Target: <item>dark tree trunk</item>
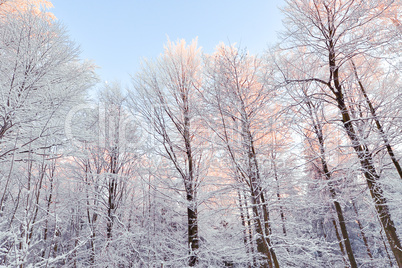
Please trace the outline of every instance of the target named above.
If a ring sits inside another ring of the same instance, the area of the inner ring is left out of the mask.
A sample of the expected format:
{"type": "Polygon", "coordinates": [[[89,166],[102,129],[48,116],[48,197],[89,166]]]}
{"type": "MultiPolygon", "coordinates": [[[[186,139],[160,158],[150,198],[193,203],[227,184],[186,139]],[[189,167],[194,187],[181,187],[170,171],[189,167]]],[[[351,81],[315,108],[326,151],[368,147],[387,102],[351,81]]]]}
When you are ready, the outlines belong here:
{"type": "MultiPolygon", "coordinates": [[[[190,251],[189,264],[190,267],[196,266],[198,262],[197,252],[199,248],[199,241],[197,212],[196,189],[197,185],[195,172],[193,164],[193,156],[191,139],[190,130],[190,124],[188,96],[183,93],[182,97],[184,105],[184,123],[183,136],[186,150],[188,174],[187,178],[183,178],[186,190],[188,205],[187,209],[188,223],[188,242],[190,251]]],[[[187,90],[183,92],[188,94],[187,90]]]]}
{"type": "MultiPolygon", "coordinates": [[[[198,228],[197,209],[193,207],[195,206],[190,206],[187,208],[188,218],[188,241],[190,249],[190,253],[189,264],[190,267],[196,266],[197,262],[198,262],[197,251],[199,249],[198,228]]],[[[187,195],[187,200],[190,204],[194,201],[191,195],[187,195]]]]}
{"type": "Polygon", "coordinates": [[[334,201],[333,201],[335,209],[338,219],[341,231],[345,246],[346,251],[350,264],[352,268],[357,268],[357,264],[354,255],[350,242],[343,214],[342,209],[339,203],[336,199],[337,195],[333,185],[331,181],[331,175],[325,155],[324,137],[323,135],[322,126],[318,118],[316,120],[313,109],[313,104],[308,99],[306,103],[308,108],[309,113],[313,122],[313,128],[317,138],[319,144],[320,152],[320,156],[322,171],[325,178],[328,182],[329,189],[331,196],[334,201]]]}
{"type": "Polygon", "coordinates": [[[263,224],[261,220],[261,216],[258,210],[257,206],[256,194],[252,191],[251,196],[252,210],[255,218],[256,226],[255,228],[258,235],[257,240],[256,238],[257,247],[257,251],[262,254],[263,258],[263,262],[261,265],[262,268],[273,268],[272,258],[268,243],[266,239],[265,234],[263,230],[263,224]]]}
{"type": "Polygon", "coordinates": [[[377,130],[378,130],[383,141],[386,147],[388,155],[389,155],[399,175],[400,179],[402,179],[402,169],[395,155],[391,145],[387,136],[377,115],[373,105],[372,104],[359,77],[357,71],[356,67],[353,61],[352,60],[352,65],[354,69],[355,76],[358,82],[360,90],[362,93],[372,115],[376,125],[377,130]]]}
{"type": "Polygon", "coordinates": [[[332,219],[332,223],[334,227],[335,232],[338,242],[338,244],[340,248],[343,258],[345,264],[345,268],[347,268],[349,267],[348,263],[345,258],[345,252],[343,242],[338,229],[337,223],[335,219],[332,219]]]}
{"type": "Polygon", "coordinates": [[[379,177],[374,166],[372,157],[368,150],[367,146],[361,144],[354,130],[349,113],[343,99],[341,92],[340,91],[337,95],[338,106],[342,114],[342,121],[348,135],[352,142],[352,146],[358,157],[372,197],[375,203],[376,210],[381,222],[392,251],[399,266],[402,267],[402,257],[401,244],[398,235],[397,236],[395,225],[391,217],[388,206],[381,187],[378,182],[379,177]]]}
{"type": "Polygon", "coordinates": [[[259,235],[257,242],[257,249],[262,255],[266,256],[265,260],[270,268],[280,268],[279,263],[270,239],[271,231],[269,224],[269,213],[264,194],[262,190],[261,181],[256,151],[254,145],[253,137],[252,137],[248,123],[249,121],[246,110],[242,102],[242,107],[241,116],[242,120],[241,125],[241,134],[243,141],[243,145],[244,149],[247,153],[247,176],[249,181],[248,184],[250,188],[253,214],[256,220],[256,231],[259,235]]]}
{"type": "Polygon", "coordinates": [[[350,241],[347,230],[341,207],[339,203],[340,202],[334,201],[334,203],[339,222],[342,235],[342,236],[344,240],[346,250],[349,260],[351,267],[355,267],[357,268],[357,264],[355,259],[354,257],[353,250],[351,246],[350,241]]]}
{"type": "Polygon", "coordinates": [[[373,256],[370,249],[367,238],[363,229],[363,227],[358,217],[359,217],[358,211],[356,207],[354,202],[352,202],[352,205],[357,218],[356,220],[358,224],[362,238],[364,242],[366,249],[367,253],[371,260],[373,260],[373,256]]]}

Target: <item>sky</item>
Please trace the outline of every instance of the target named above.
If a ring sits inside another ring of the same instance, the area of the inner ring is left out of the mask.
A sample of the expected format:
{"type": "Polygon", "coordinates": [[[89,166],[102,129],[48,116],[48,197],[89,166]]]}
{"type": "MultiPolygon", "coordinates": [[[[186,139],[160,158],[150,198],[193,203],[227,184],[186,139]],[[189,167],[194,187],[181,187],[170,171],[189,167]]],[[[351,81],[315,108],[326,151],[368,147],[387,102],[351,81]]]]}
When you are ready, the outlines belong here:
{"type": "Polygon", "coordinates": [[[91,60],[100,68],[96,71],[102,81],[116,81],[121,83],[123,87],[130,85],[130,75],[134,75],[140,68],[141,60],[145,58],[157,58],[163,51],[163,46],[169,38],[172,42],[184,38],[189,44],[193,39],[198,37],[198,43],[204,53],[212,53],[220,41],[229,44],[235,43],[243,48],[247,48],[252,54],[262,54],[270,46],[278,41],[277,34],[282,28],[282,15],[277,7],[284,6],[284,0],[157,0],[122,0],[113,2],[102,0],[52,0],[54,7],[50,10],[66,28],[70,37],[81,49],[81,58],[91,60]]]}

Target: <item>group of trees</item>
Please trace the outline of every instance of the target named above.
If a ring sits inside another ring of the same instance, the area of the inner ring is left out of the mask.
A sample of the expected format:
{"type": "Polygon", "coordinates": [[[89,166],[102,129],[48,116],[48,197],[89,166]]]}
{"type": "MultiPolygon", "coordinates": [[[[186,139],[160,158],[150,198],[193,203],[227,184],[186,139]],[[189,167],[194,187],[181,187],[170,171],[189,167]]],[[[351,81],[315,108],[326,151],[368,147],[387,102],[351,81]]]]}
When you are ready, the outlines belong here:
{"type": "Polygon", "coordinates": [[[0,0],[0,265],[14,267],[280,267],[402,267],[402,204],[401,136],[402,126],[400,1],[322,0],[287,0],[283,11],[286,16],[281,44],[256,57],[233,45],[218,44],[213,54],[203,54],[194,40],[190,45],[183,40],[167,43],[159,59],[143,61],[142,69],[133,76],[132,86],[124,91],[118,83],[104,84],[95,100],[88,100],[85,92],[97,82],[93,65],[79,60],[79,53],[52,14],[44,12],[50,1],[0,0]]]}

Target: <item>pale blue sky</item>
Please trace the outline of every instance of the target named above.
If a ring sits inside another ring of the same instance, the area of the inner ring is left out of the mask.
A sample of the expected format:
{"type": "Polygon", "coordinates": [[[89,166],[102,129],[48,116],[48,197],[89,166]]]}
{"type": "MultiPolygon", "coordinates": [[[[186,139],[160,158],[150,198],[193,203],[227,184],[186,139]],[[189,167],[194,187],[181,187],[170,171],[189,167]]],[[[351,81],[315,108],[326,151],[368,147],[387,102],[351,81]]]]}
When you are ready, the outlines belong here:
{"type": "Polygon", "coordinates": [[[282,27],[282,15],[277,7],[284,4],[284,0],[197,0],[131,0],[110,1],[102,0],[51,0],[55,7],[51,10],[66,27],[72,40],[81,46],[82,58],[93,60],[100,68],[98,72],[102,80],[112,81],[116,80],[127,86],[130,82],[130,75],[138,71],[142,57],[155,58],[162,52],[168,36],[173,41],[183,37],[188,43],[198,36],[198,43],[206,53],[210,53],[220,41],[240,44],[254,54],[261,54],[271,44],[277,43],[277,33],[282,27]]]}

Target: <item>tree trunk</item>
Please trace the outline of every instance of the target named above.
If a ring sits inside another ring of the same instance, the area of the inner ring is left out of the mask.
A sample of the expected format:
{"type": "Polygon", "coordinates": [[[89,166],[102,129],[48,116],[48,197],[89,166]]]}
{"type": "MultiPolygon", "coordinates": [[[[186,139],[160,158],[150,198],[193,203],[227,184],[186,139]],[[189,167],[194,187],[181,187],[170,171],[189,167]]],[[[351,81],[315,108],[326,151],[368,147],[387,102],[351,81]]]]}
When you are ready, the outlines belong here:
{"type": "Polygon", "coordinates": [[[274,172],[274,176],[276,183],[276,192],[278,203],[279,203],[280,215],[282,223],[282,230],[285,237],[287,234],[285,223],[285,217],[283,207],[281,203],[280,188],[279,183],[277,169],[276,164],[276,160],[272,155],[273,166],[274,172]]]}
{"type": "Polygon", "coordinates": [[[257,197],[254,191],[252,191],[251,194],[252,209],[254,216],[256,224],[256,231],[258,235],[257,240],[256,238],[257,247],[257,251],[263,255],[263,262],[261,265],[262,268],[273,268],[271,253],[269,249],[269,247],[265,234],[263,230],[263,224],[261,220],[261,216],[259,212],[257,207],[258,205],[257,197]]]}
{"type": "Polygon", "coordinates": [[[191,144],[190,126],[189,107],[187,95],[183,94],[184,112],[183,114],[184,118],[184,125],[183,134],[186,151],[187,160],[188,164],[188,176],[184,178],[184,182],[186,190],[188,205],[187,209],[188,219],[188,242],[190,250],[189,267],[196,266],[198,262],[197,252],[199,248],[198,227],[197,211],[196,194],[196,178],[194,173],[193,160],[193,156],[191,144]]]}
{"type": "Polygon", "coordinates": [[[260,237],[257,240],[257,247],[258,251],[266,256],[266,260],[270,268],[280,268],[276,255],[269,237],[271,233],[271,230],[269,224],[269,213],[261,186],[261,181],[259,169],[255,147],[248,123],[249,121],[244,105],[242,105],[241,117],[242,117],[241,133],[243,140],[243,146],[247,154],[247,176],[249,180],[249,183],[253,208],[253,212],[257,222],[256,230],[260,237]]]}
{"type": "Polygon", "coordinates": [[[252,222],[249,211],[248,206],[248,204],[245,192],[243,190],[244,197],[246,217],[247,221],[248,237],[250,244],[249,246],[251,250],[252,257],[253,263],[253,267],[257,266],[256,265],[256,259],[254,253],[255,252],[253,238],[252,240],[253,235],[252,226],[252,222]]]}
{"type": "MultiPolygon", "coordinates": [[[[243,240],[245,247],[247,256],[250,257],[250,261],[251,260],[250,251],[250,247],[251,239],[249,242],[248,238],[248,234],[246,224],[245,213],[244,215],[243,199],[240,190],[238,190],[238,195],[240,214],[241,221],[243,228],[243,240]]],[[[251,262],[249,262],[248,265],[249,268],[251,268],[251,262]]],[[[246,208],[247,210],[247,205],[246,208]]]]}
{"type": "Polygon", "coordinates": [[[352,268],[357,268],[357,265],[350,242],[350,241],[346,227],[345,221],[344,219],[342,210],[340,205],[339,202],[335,201],[334,202],[334,203],[339,222],[342,235],[342,236],[344,240],[346,250],[349,260],[350,264],[352,268]]]}
{"type": "Polygon", "coordinates": [[[359,217],[359,215],[356,207],[354,202],[352,202],[352,205],[357,218],[356,219],[357,222],[360,230],[361,235],[365,245],[367,253],[371,260],[373,260],[373,256],[369,247],[367,238],[363,229],[363,227],[358,217],[359,217]]]}
{"type": "Polygon", "coordinates": [[[360,90],[362,93],[372,115],[375,122],[376,126],[385,145],[388,153],[399,175],[400,179],[402,179],[402,169],[395,155],[391,145],[385,132],[379,120],[373,105],[372,104],[358,75],[356,67],[353,61],[352,60],[352,64],[354,71],[354,73],[359,85],[360,90]]]}
{"type": "Polygon", "coordinates": [[[382,234],[382,229],[380,229],[380,232],[381,240],[383,243],[384,248],[388,258],[390,265],[390,267],[393,267],[393,262],[389,253],[388,248],[386,244],[385,240],[382,234]]]}
{"type": "Polygon", "coordinates": [[[263,213],[264,217],[265,227],[266,239],[269,246],[270,253],[274,264],[276,268],[279,268],[279,262],[278,262],[276,254],[272,246],[272,243],[269,236],[272,232],[270,225],[269,212],[268,207],[267,209],[266,201],[264,197],[264,193],[262,191],[260,194],[262,205],[263,213]]]}
{"type": "Polygon", "coordinates": [[[374,166],[371,154],[368,152],[368,148],[360,143],[353,127],[348,110],[343,100],[341,92],[340,91],[337,95],[338,106],[342,114],[342,121],[346,130],[347,134],[351,140],[353,149],[355,150],[360,161],[361,166],[363,170],[363,173],[366,179],[370,193],[375,203],[376,210],[381,222],[392,251],[399,266],[402,267],[402,257],[401,244],[398,235],[397,236],[395,225],[391,218],[386,198],[384,196],[383,191],[378,182],[379,177],[374,166]]]}
{"type": "MultiPolygon", "coordinates": [[[[192,267],[197,265],[198,259],[196,253],[197,255],[197,250],[199,249],[198,228],[197,209],[193,207],[195,206],[190,205],[187,209],[188,217],[188,243],[190,248],[190,252],[189,265],[192,267]]],[[[191,204],[193,203],[193,199],[191,195],[187,195],[187,201],[191,204]]]]}
{"type": "Polygon", "coordinates": [[[315,115],[315,111],[313,111],[313,104],[308,99],[306,103],[313,123],[313,128],[317,138],[319,144],[321,165],[323,174],[328,183],[329,190],[334,204],[335,209],[338,219],[341,231],[345,246],[346,251],[350,264],[352,268],[357,268],[357,264],[354,255],[350,242],[343,214],[342,209],[339,203],[336,199],[337,195],[333,185],[331,181],[331,175],[325,155],[326,151],[325,151],[323,131],[319,119],[315,115]]]}
{"type": "Polygon", "coordinates": [[[347,268],[349,267],[348,263],[345,258],[345,252],[343,242],[341,237],[339,233],[338,227],[335,219],[332,219],[332,223],[334,227],[335,232],[338,242],[338,244],[340,248],[343,258],[343,260],[345,264],[345,268],[347,268]]]}

